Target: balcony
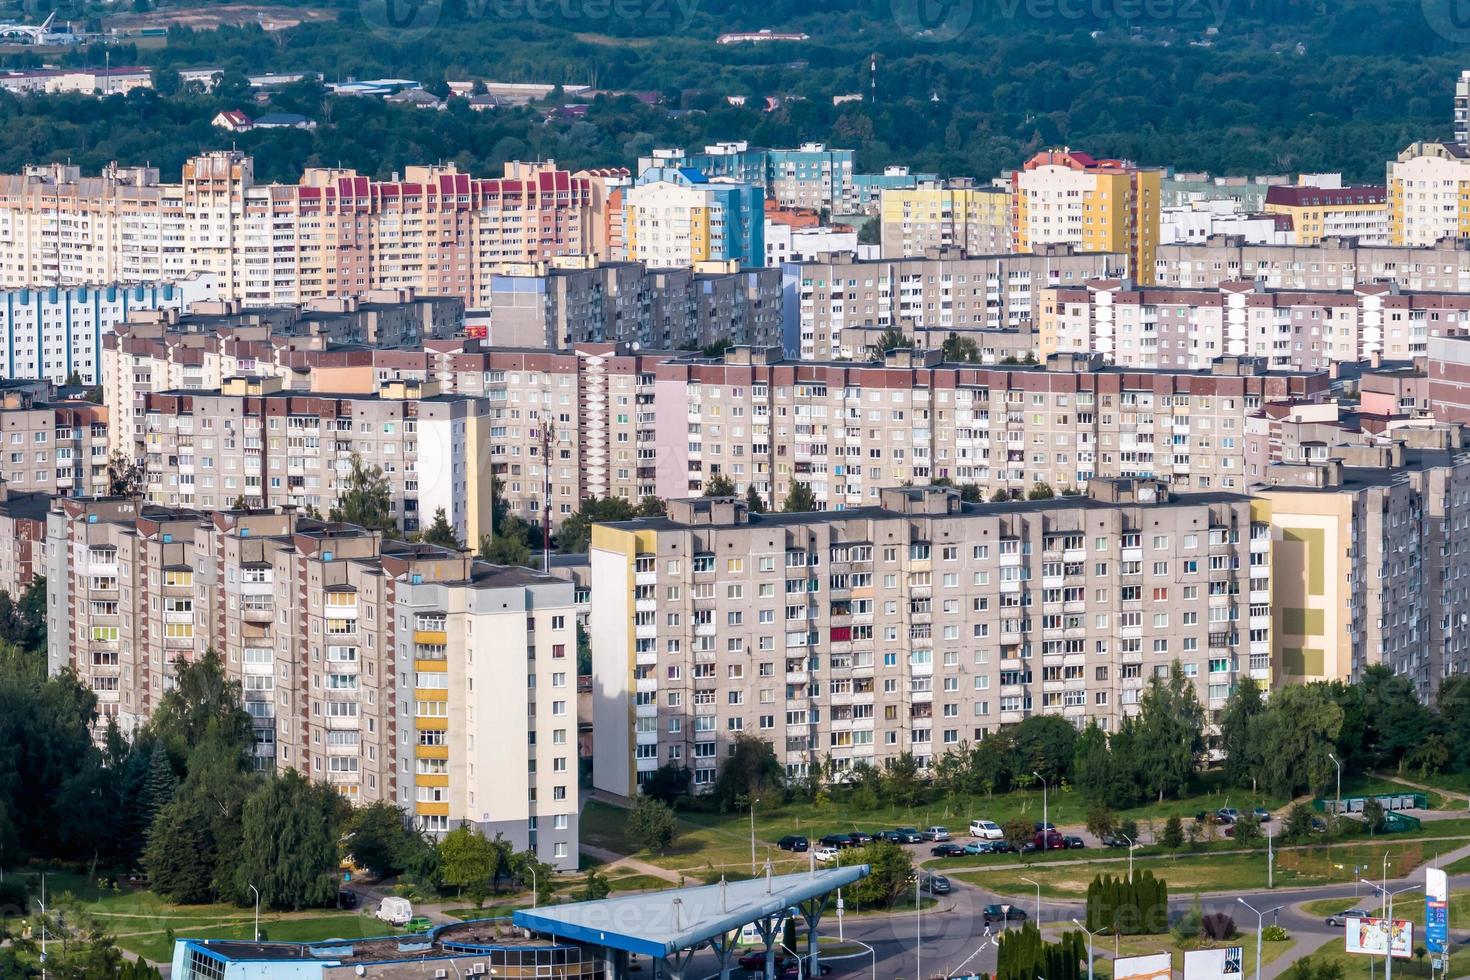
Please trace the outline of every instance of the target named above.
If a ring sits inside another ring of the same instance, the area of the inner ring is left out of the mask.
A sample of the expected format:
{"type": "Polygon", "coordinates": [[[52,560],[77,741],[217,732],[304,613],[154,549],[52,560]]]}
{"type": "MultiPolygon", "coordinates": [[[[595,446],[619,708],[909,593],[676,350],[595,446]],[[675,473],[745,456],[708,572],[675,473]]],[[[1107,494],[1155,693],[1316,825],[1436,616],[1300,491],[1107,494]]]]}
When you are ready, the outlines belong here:
{"type": "Polygon", "coordinates": [[[415,644],[430,646],[447,646],[447,632],[443,630],[420,630],[416,629],[413,634],[413,640],[415,644]]]}

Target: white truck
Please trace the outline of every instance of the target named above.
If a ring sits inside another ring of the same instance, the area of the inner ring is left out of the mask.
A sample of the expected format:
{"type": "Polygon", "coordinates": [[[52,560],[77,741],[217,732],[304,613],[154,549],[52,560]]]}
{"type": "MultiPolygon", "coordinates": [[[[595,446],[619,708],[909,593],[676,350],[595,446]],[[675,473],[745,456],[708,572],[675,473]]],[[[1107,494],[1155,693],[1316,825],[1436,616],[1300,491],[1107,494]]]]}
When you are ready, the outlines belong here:
{"type": "Polygon", "coordinates": [[[382,899],[375,914],[376,918],[396,927],[401,927],[407,924],[413,916],[412,906],[408,899],[390,896],[382,899]]]}

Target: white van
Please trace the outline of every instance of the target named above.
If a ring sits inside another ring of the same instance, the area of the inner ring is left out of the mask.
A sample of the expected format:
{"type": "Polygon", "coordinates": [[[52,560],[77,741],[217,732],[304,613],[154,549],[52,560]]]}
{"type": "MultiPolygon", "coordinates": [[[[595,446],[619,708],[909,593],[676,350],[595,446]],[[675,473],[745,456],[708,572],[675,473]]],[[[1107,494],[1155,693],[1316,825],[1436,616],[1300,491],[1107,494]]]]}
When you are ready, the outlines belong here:
{"type": "Polygon", "coordinates": [[[986,840],[1002,840],[1004,836],[1004,831],[999,825],[991,821],[978,819],[970,822],[969,831],[970,837],[986,840]]]}
{"type": "Polygon", "coordinates": [[[400,927],[407,924],[413,916],[412,904],[407,899],[399,897],[384,897],[375,913],[376,918],[391,925],[400,927]]]}

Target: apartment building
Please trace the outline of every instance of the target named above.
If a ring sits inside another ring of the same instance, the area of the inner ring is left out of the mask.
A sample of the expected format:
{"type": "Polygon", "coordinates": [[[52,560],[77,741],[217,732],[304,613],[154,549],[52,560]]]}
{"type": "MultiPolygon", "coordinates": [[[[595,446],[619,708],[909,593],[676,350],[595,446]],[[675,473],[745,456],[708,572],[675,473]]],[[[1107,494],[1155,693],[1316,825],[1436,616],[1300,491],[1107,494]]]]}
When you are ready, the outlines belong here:
{"type": "Polygon", "coordinates": [[[370,289],[412,287],[425,294],[457,297],[472,307],[483,303],[490,276],[503,264],[600,251],[602,181],[540,164],[507,163],[503,179],[474,178],[448,165],[408,167],[401,179],[377,181],[343,168],[309,169],[295,185],[258,185],[251,158],[237,151],[215,151],[186,161],[179,184],[162,184],[157,168],[108,166],[99,177],[82,177],[78,167],[61,163],[27,168],[22,174],[0,177],[0,285],[10,287],[177,281],[196,275],[213,274],[221,297],[256,305],[291,304],[314,298],[352,296],[370,289]]]}
{"type": "Polygon", "coordinates": [[[783,342],[787,351],[804,359],[819,360],[863,355],[843,344],[844,328],[922,327],[930,329],[1019,328],[1035,318],[1043,289],[1127,275],[1129,260],[1126,254],[1080,252],[1070,245],[1038,246],[1028,254],[968,256],[957,250],[931,250],[920,258],[861,260],[848,253],[826,256],[818,261],[783,266],[783,342]]]}
{"type": "Polygon", "coordinates": [[[975,185],[971,178],[952,178],[947,180],[922,183],[910,189],[884,190],[881,196],[881,254],[885,259],[924,255],[932,248],[955,248],[973,256],[1002,254],[1012,250],[1011,195],[1005,188],[975,185]]]}
{"type": "Polygon", "coordinates": [[[850,213],[877,216],[882,214],[882,198],[885,193],[898,190],[911,190],[922,184],[939,181],[938,173],[913,173],[908,166],[892,165],[885,167],[882,173],[872,174],[855,174],[852,179],[853,197],[850,208],[841,210],[850,213]]]}
{"type": "Polygon", "coordinates": [[[1292,244],[1313,245],[1328,237],[1356,236],[1363,245],[1389,245],[1389,220],[1388,197],[1385,187],[1368,185],[1325,187],[1307,185],[1271,186],[1265,196],[1264,211],[1268,214],[1286,215],[1291,219],[1292,244]]]}
{"type": "Polygon", "coordinates": [[[196,302],[213,299],[218,294],[213,276],[202,276],[180,281],[57,288],[19,288],[0,291],[4,328],[0,333],[0,363],[5,364],[5,375],[10,378],[43,378],[61,385],[74,377],[88,385],[100,384],[101,342],[115,327],[140,311],[178,310],[196,302]]]}
{"type": "Polygon", "coordinates": [[[52,670],[71,665],[98,695],[103,714],[128,730],[147,721],[173,677],[173,663],[215,649],[241,693],[255,728],[254,762],[260,769],[293,768],[332,785],[353,803],[396,802],[427,832],[441,833],[466,820],[539,852],[561,871],[576,867],[577,769],[558,748],[575,758],[573,699],[576,650],[573,585],[526,569],[490,566],[452,549],[389,540],[360,527],[309,519],[291,507],[210,512],[167,509],[125,499],[61,500],[47,518],[49,651],[52,670]]]}
{"type": "Polygon", "coordinates": [[[1470,671],[1470,594],[1462,585],[1470,569],[1470,540],[1466,540],[1467,511],[1470,507],[1470,455],[1460,451],[1410,450],[1401,445],[1332,448],[1328,459],[1270,466],[1262,485],[1255,488],[1259,518],[1271,524],[1274,631],[1281,682],[1336,680],[1356,682],[1367,667],[1381,664],[1412,681],[1421,697],[1432,701],[1443,677],[1470,671]]]}
{"type": "Polygon", "coordinates": [[[0,438],[4,456],[0,456],[0,476],[11,490],[68,496],[97,494],[107,490],[109,416],[106,407],[82,400],[54,400],[54,389],[49,382],[4,380],[0,382],[0,438]]]}
{"type": "Polygon", "coordinates": [[[1353,238],[1326,238],[1314,246],[1253,245],[1236,236],[1220,236],[1201,244],[1164,245],[1159,248],[1154,280],[1156,285],[1190,288],[1215,288],[1228,279],[1258,280],[1275,289],[1351,290],[1362,284],[1386,280],[1413,291],[1470,293],[1470,240],[1445,238],[1423,247],[1367,245],[1353,238]]]}
{"type": "Polygon", "coordinates": [[[1272,370],[1322,371],[1333,363],[1366,361],[1376,357],[1401,362],[1426,355],[1431,338],[1470,332],[1470,295],[1454,293],[1410,293],[1391,283],[1361,284],[1350,290],[1269,289],[1257,280],[1224,281],[1216,288],[1139,287],[1129,281],[1109,280],[1046,291],[1037,323],[1039,353],[1097,351],[1108,361],[1127,366],[1206,368],[1217,356],[1234,355],[1263,358],[1272,370]]]}
{"type": "Polygon", "coordinates": [[[750,146],[747,141],[728,141],[706,146],[701,153],[687,153],[682,149],[656,149],[650,157],[639,159],[639,173],[653,167],[692,168],[715,180],[755,185],[784,207],[802,207],[830,213],[848,213],[855,202],[854,150],[829,148],[820,143],[805,143],[796,148],[776,149],[750,146]]]}
{"type": "Polygon", "coordinates": [[[1470,192],[1470,149],[1462,142],[1419,141],[1412,144],[1387,165],[1387,184],[1389,203],[1389,240],[1394,245],[1429,246],[1444,238],[1462,238],[1470,234],[1470,213],[1461,208],[1461,198],[1470,192]]]}
{"type": "Polygon", "coordinates": [[[1139,167],[1127,160],[1097,160],[1090,155],[1065,148],[1040,152],[1011,174],[1013,246],[1017,252],[1032,252],[1047,244],[1066,243],[1086,252],[1120,253],[1127,256],[1140,281],[1151,282],[1159,239],[1162,170],[1139,167]]]}
{"type": "Polygon", "coordinates": [[[1269,244],[1291,244],[1295,239],[1291,215],[1242,212],[1237,201],[1226,199],[1198,198],[1176,205],[1166,205],[1160,209],[1160,245],[1193,242],[1203,243],[1216,235],[1235,235],[1250,243],[1269,244]]]}
{"type": "Polygon", "coordinates": [[[1271,372],[1258,359],[1222,358],[1207,371],[1128,369],[1105,365],[1099,355],[1054,355],[1045,365],[977,366],[942,363],[939,352],[893,351],[880,363],[784,361],[777,351],[735,349],[719,360],[694,358],[658,363],[653,370],[656,495],[668,499],[699,493],[714,474],[727,476],[742,494],[752,487],[774,508],[798,481],[807,484],[823,507],[834,510],[873,504],[883,487],[941,479],[978,485],[987,496],[998,490],[1021,495],[1040,481],[1057,489],[1082,488],[1095,478],[1154,477],[1182,491],[1244,491],[1245,419],[1263,404],[1281,400],[1317,401],[1326,396],[1331,380],[1325,373],[1271,372]]]}
{"type": "Polygon", "coordinates": [[[704,261],[733,261],[742,266],[760,267],[764,262],[764,189],[760,184],[715,181],[693,167],[655,167],[642,171],[636,183],[623,192],[626,259],[642,262],[653,268],[688,267],[704,261]]]}
{"type": "Polygon", "coordinates": [[[1462,336],[1435,337],[1429,342],[1425,370],[1428,378],[1427,393],[1429,413],[1438,421],[1470,424],[1470,338],[1462,336]]]}
{"type": "Polygon", "coordinates": [[[965,504],[948,488],[885,488],[875,504],[840,512],[751,515],[739,499],[670,500],[668,516],[593,528],[594,780],[599,791],[631,797],[647,773],[668,762],[690,767],[696,791],[710,786],[737,733],[765,738],[793,777],[828,759],[839,774],[862,762],[877,766],[908,751],[926,768],[945,752],[1032,715],[1053,715],[1114,730],[1136,707],[1146,681],[1180,661],[1210,713],[1219,712],[1238,678],[1247,674],[1271,683],[1270,529],[1252,519],[1250,498],[1225,492],[1176,497],[1155,480],[1096,480],[1084,496],[996,504],[965,504]]]}
{"type": "Polygon", "coordinates": [[[45,575],[46,519],[54,497],[48,493],[15,491],[4,481],[0,479],[0,540],[8,541],[8,546],[0,550],[0,590],[17,600],[31,585],[36,575],[45,575]]]}
{"type": "Polygon", "coordinates": [[[405,532],[415,531],[441,508],[461,540],[473,542],[490,530],[491,458],[484,441],[491,407],[484,399],[440,393],[436,382],[393,382],[368,395],[285,391],[276,377],[231,377],[220,390],[175,390],[143,395],[143,433],[133,437],[131,456],[146,463],[146,497],[156,503],[211,511],[231,507],[239,500],[254,508],[287,504],[329,514],[346,482],[353,456],[381,469],[390,486],[392,515],[405,532]]]}
{"type": "Polygon", "coordinates": [[[688,268],[652,269],[639,262],[601,262],[591,257],[574,257],[509,268],[492,280],[487,311],[490,319],[489,339],[495,346],[568,350],[579,344],[615,343],[657,349],[707,346],[719,342],[766,344],[779,342],[781,327],[782,278],[776,269],[742,268],[738,262],[698,262],[688,268]]]}
{"type": "Polygon", "coordinates": [[[1456,81],[1453,109],[1454,129],[1454,140],[1463,145],[1470,141],[1470,70],[1463,70],[1456,81]]]}
{"type": "Polygon", "coordinates": [[[397,592],[398,655],[403,677],[411,667],[413,699],[400,697],[398,727],[414,744],[398,753],[399,800],[421,829],[440,833],[467,820],[491,837],[502,833],[517,851],[529,848],[559,872],[578,868],[577,613],[573,583],[524,568],[495,566],[465,559],[466,571],[453,580],[400,582],[397,592]]]}

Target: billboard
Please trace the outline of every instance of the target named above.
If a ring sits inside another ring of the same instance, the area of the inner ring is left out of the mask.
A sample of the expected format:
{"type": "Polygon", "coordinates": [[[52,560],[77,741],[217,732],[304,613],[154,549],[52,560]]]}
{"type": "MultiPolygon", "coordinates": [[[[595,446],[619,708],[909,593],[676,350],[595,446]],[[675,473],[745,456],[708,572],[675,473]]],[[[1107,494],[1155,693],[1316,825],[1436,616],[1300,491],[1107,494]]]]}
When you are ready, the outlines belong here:
{"type": "Polygon", "coordinates": [[[1431,868],[1426,870],[1425,893],[1426,897],[1425,934],[1425,947],[1431,953],[1443,953],[1446,949],[1449,941],[1448,912],[1449,895],[1447,873],[1442,869],[1431,868]]]}
{"type": "Polygon", "coordinates": [[[1172,958],[1169,952],[1139,956],[1117,958],[1113,961],[1112,980],[1172,980],[1172,958]]]}
{"type": "Polygon", "coordinates": [[[1243,947],[1233,946],[1224,948],[1191,950],[1184,952],[1184,980],[1242,980],[1243,947]]]}
{"type": "Polygon", "coordinates": [[[1393,920],[1391,924],[1388,919],[1348,917],[1346,921],[1346,952],[1351,953],[1361,953],[1381,956],[1388,952],[1391,944],[1392,956],[1400,958],[1410,958],[1413,954],[1412,923],[1406,920],[1393,920]]]}

